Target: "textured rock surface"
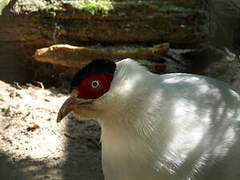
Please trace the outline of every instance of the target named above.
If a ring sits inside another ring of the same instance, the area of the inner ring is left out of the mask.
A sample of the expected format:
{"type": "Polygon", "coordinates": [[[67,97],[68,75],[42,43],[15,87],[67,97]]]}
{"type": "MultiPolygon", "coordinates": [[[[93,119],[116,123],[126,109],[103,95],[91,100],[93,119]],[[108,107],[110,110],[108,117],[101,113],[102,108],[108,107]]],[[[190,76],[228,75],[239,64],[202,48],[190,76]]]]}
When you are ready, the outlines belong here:
{"type": "Polygon", "coordinates": [[[38,49],[35,53],[34,58],[41,62],[46,62],[54,64],[62,65],[63,66],[81,68],[85,65],[90,62],[94,59],[100,59],[98,58],[109,59],[116,61],[121,60],[125,58],[131,58],[137,60],[143,60],[151,62],[152,61],[158,62],[160,59],[160,55],[166,53],[169,49],[169,43],[161,43],[163,44],[156,45],[152,47],[114,47],[116,48],[111,47],[105,48],[107,47],[81,47],[66,45],[55,45],[45,48],[38,49]]]}
{"type": "Polygon", "coordinates": [[[41,43],[48,43],[71,42],[73,43],[88,42],[123,43],[153,43],[166,41],[176,45],[180,44],[193,46],[194,44],[202,41],[206,35],[201,29],[203,17],[201,5],[197,0],[183,0],[179,1],[173,0],[165,0],[139,1],[135,0],[129,1],[110,1],[101,8],[96,10],[98,6],[90,8],[86,3],[81,5],[80,1],[63,1],[57,0],[53,1],[39,0],[15,0],[10,3],[8,7],[4,9],[1,21],[4,25],[0,29],[0,38],[3,41],[18,41],[21,43],[27,43],[41,45],[41,43]],[[6,33],[11,33],[11,35],[6,36],[6,33]],[[104,8],[106,5],[108,9],[104,8]]]}
{"type": "Polygon", "coordinates": [[[210,32],[211,40],[216,46],[221,47],[226,47],[228,48],[235,53],[240,54],[240,33],[239,35],[240,27],[240,1],[238,0],[209,0],[208,3],[209,10],[210,14],[210,32]]]}
{"type": "MultiPolygon", "coordinates": [[[[68,74],[69,69],[65,69],[59,66],[54,66],[36,62],[32,57],[36,49],[50,46],[56,44],[69,44],[77,46],[103,46],[108,47],[131,46],[151,46],[165,42],[169,42],[171,47],[185,48],[186,47],[197,47],[206,40],[208,33],[206,30],[207,21],[205,18],[205,11],[203,11],[201,2],[197,0],[142,0],[144,1],[132,0],[127,1],[121,0],[113,0],[115,1],[104,0],[98,1],[94,0],[88,1],[78,0],[12,0],[6,5],[8,1],[4,0],[0,5],[2,9],[2,14],[0,17],[0,58],[2,62],[0,69],[16,69],[22,73],[27,79],[23,78],[22,81],[33,81],[31,80],[49,81],[54,77],[51,82],[56,82],[57,77],[66,77],[62,74],[68,74]],[[11,53],[11,61],[6,58],[11,53]]],[[[15,73],[11,73],[11,78],[4,76],[4,79],[14,81],[15,78],[19,82],[20,76],[15,73]]]]}

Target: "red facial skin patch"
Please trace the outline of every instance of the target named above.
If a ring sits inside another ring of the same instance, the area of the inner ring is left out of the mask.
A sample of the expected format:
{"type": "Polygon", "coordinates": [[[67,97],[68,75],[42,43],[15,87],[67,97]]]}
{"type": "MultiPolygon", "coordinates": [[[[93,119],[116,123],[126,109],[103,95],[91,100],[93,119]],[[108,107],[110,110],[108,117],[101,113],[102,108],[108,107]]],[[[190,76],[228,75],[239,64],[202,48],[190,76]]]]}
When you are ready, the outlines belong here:
{"type": "Polygon", "coordinates": [[[80,84],[78,88],[79,95],[78,97],[85,99],[96,99],[98,98],[107,92],[110,88],[113,77],[113,75],[105,74],[93,74],[95,75],[90,75],[85,78],[80,84]]]}

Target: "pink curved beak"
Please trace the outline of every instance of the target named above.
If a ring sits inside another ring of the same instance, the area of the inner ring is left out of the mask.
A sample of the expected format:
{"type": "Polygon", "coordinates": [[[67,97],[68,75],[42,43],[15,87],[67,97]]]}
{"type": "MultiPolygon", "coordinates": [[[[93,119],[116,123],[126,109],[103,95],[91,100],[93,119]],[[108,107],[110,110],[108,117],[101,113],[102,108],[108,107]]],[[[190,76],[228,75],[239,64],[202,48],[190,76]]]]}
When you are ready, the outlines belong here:
{"type": "Polygon", "coordinates": [[[85,104],[89,104],[93,102],[93,99],[86,99],[78,98],[78,91],[74,90],[73,90],[70,95],[70,97],[66,99],[64,103],[62,105],[58,113],[57,118],[57,122],[59,122],[65,117],[72,111],[78,107],[79,107],[79,105],[85,104]]]}
{"type": "Polygon", "coordinates": [[[79,102],[79,99],[77,97],[71,96],[68,98],[67,98],[61,107],[58,113],[57,118],[57,122],[59,122],[66,116],[74,109],[75,109],[79,102]]]}

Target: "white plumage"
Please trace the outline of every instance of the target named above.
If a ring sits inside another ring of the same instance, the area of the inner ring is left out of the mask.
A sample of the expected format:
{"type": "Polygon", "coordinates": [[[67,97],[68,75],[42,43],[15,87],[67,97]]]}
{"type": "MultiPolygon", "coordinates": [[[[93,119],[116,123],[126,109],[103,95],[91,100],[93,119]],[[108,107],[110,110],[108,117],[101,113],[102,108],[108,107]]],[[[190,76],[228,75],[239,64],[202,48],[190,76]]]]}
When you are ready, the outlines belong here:
{"type": "Polygon", "coordinates": [[[102,128],[102,162],[105,180],[240,180],[240,145],[239,141],[240,115],[240,96],[224,83],[214,79],[202,76],[189,74],[177,73],[162,75],[157,75],[150,72],[133,60],[129,59],[125,59],[117,63],[117,68],[109,91],[89,105],[79,107],[75,112],[82,118],[95,119],[99,122],[102,128]]]}

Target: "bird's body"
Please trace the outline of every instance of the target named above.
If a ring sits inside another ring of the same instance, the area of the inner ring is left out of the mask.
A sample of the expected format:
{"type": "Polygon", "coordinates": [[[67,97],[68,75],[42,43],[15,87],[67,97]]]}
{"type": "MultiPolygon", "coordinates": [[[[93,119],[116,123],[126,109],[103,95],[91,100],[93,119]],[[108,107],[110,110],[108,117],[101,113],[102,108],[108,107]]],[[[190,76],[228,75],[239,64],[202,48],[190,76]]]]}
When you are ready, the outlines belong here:
{"type": "Polygon", "coordinates": [[[110,89],[104,94],[89,105],[82,105],[72,110],[82,118],[95,119],[100,123],[102,130],[102,162],[105,180],[236,180],[240,179],[240,172],[239,168],[240,162],[240,96],[224,83],[207,77],[195,75],[176,73],[164,75],[157,75],[150,72],[136,62],[130,59],[126,59],[117,63],[110,89]]]}

